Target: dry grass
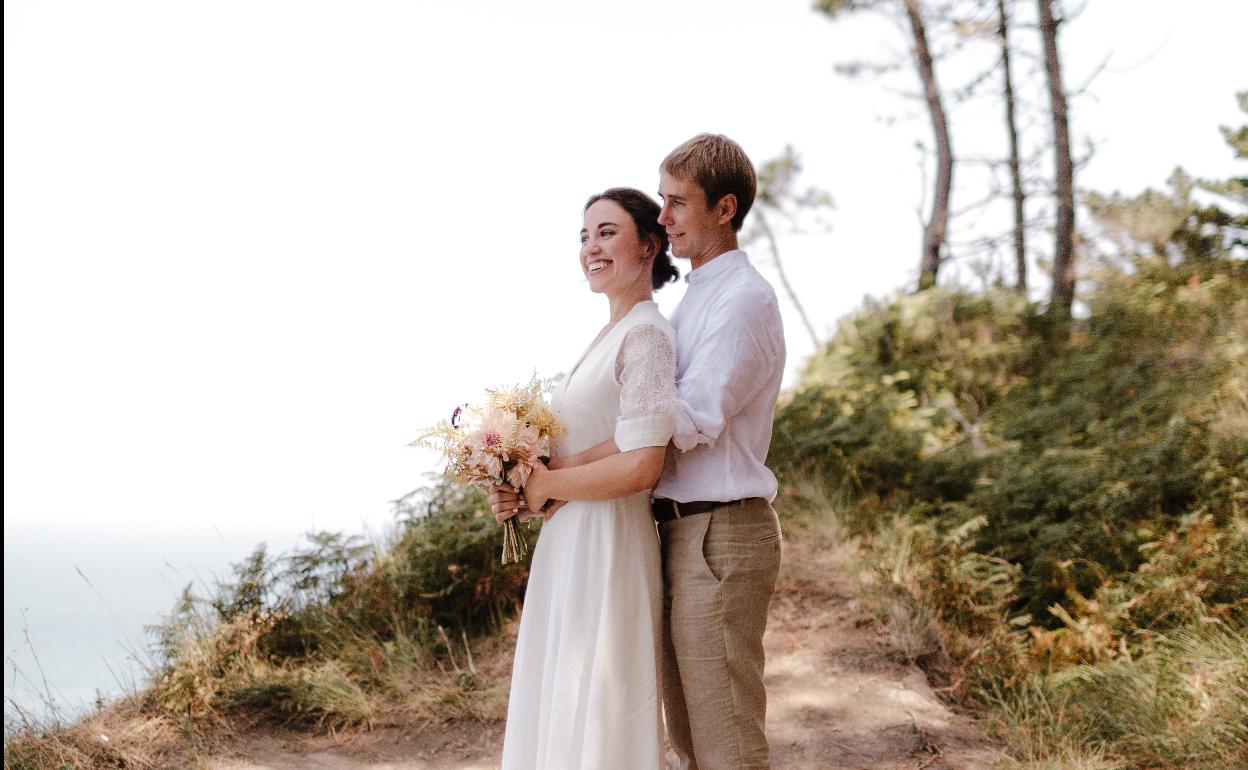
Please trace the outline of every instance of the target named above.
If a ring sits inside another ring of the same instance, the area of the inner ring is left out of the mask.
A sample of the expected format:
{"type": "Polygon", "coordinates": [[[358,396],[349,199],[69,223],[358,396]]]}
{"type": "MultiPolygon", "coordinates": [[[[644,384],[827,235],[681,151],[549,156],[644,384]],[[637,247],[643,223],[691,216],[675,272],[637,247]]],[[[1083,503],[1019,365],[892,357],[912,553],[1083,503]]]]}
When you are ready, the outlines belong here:
{"type": "Polygon", "coordinates": [[[457,722],[498,722],[505,716],[511,655],[514,649],[514,625],[495,637],[478,640],[470,653],[461,638],[452,655],[446,655],[433,666],[392,665],[385,668],[390,678],[382,685],[365,691],[335,662],[316,667],[280,668],[256,662],[232,673],[229,698],[213,697],[214,708],[208,713],[178,714],[159,703],[156,689],[117,702],[79,720],[51,719],[41,724],[29,719],[7,725],[4,770],[55,770],[122,767],[143,770],[202,767],[200,758],[229,750],[241,735],[275,726],[294,726],[309,734],[331,733],[341,736],[374,728],[457,722]]]}
{"type": "Polygon", "coordinates": [[[5,770],[44,770],[70,768],[124,767],[144,770],[169,767],[173,756],[181,753],[181,728],[169,715],[150,712],[134,699],[129,699],[64,726],[55,718],[45,725],[27,720],[7,725],[4,760],[5,770]]]}

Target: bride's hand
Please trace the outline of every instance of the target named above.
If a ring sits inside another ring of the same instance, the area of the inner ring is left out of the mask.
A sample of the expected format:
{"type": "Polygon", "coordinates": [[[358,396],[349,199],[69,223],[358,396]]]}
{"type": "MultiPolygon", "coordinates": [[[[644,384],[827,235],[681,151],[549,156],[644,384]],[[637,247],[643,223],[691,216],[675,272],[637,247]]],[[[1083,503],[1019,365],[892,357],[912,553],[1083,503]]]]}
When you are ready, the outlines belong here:
{"type": "Polygon", "coordinates": [[[529,512],[525,505],[523,497],[509,484],[502,484],[490,486],[488,501],[497,520],[501,523],[516,515],[522,515],[521,521],[534,514],[524,515],[529,512]]]}
{"type": "Polygon", "coordinates": [[[550,472],[545,465],[538,463],[532,470],[522,491],[524,499],[529,510],[540,513],[550,499],[550,495],[546,490],[546,485],[548,481],[550,472]]]}

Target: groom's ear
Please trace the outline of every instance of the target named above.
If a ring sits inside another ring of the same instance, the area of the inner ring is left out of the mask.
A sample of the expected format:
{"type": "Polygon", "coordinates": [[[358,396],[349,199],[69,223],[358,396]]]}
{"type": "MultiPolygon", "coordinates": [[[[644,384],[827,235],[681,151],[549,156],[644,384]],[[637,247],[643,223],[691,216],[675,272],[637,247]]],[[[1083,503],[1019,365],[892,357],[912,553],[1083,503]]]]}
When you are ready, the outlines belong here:
{"type": "Polygon", "coordinates": [[[721,197],[715,206],[715,212],[718,223],[723,224],[730,224],[735,216],[737,211],[738,204],[736,195],[733,193],[728,193],[721,197]]]}

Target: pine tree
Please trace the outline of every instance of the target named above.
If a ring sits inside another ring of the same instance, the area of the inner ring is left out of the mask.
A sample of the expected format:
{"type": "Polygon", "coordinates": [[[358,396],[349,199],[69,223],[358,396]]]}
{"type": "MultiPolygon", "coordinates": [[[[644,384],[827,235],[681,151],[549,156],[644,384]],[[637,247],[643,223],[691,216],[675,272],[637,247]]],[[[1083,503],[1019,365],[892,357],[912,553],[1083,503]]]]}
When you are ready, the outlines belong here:
{"type": "MultiPolygon", "coordinates": [[[[931,213],[926,220],[921,250],[919,290],[926,289],[935,285],[947,237],[954,163],[950,133],[942,93],[937,81],[933,57],[929,44],[928,25],[923,8],[917,0],[899,0],[911,35],[913,61],[921,82],[937,148],[937,171],[934,183],[934,195],[931,213]]],[[[832,18],[844,13],[877,8],[896,8],[897,0],[815,0],[814,9],[832,18]]]]}

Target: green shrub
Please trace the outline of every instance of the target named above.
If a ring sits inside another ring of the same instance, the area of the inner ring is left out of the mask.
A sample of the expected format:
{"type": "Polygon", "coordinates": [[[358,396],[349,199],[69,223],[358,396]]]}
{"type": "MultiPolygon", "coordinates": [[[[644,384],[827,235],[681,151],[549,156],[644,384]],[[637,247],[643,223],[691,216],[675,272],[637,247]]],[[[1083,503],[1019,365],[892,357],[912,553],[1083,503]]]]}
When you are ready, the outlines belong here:
{"type": "MultiPolygon", "coordinates": [[[[399,529],[389,548],[372,547],[336,533],[313,533],[307,546],[280,558],[270,558],[263,544],[235,568],[231,580],[220,583],[213,598],[194,597],[188,585],[169,620],[154,629],[160,666],[154,677],[153,698],[169,715],[193,717],[237,710],[288,720],[337,723],[372,722],[385,699],[405,699],[411,678],[446,657],[453,661],[452,638],[464,640],[493,632],[518,606],[528,568],[499,563],[501,529],[479,493],[461,490],[444,481],[394,502],[399,529]]],[[[497,693],[487,687],[463,688],[458,684],[448,690],[458,697],[459,713],[496,713],[497,693]]],[[[422,695],[439,715],[451,708],[422,695]]]]}
{"type": "Polygon", "coordinates": [[[972,543],[976,550],[1021,566],[1017,611],[1050,626],[1061,625],[1048,606],[1092,596],[1105,581],[1129,574],[1145,560],[1140,547],[1196,510],[1206,511],[1220,527],[1248,497],[1244,482],[1248,469],[1248,279],[1235,263],[1207,263],[1199,272],[1154,261],[1138,265],[1134,272],[1103,271],[1097,291],[1088,297],[1090,315],[1065,341],[1051,342],[1036,333],[1037,316],[1011,293],[972,294],[938,289],[870,307],[844,322],[827,347],[810,361],[794,394],[777,411],[772,459],[782,475],[814,474],[847,494],[871,494],[910,514],[958,522],[981,516],[987,521],[972,543]]]}

